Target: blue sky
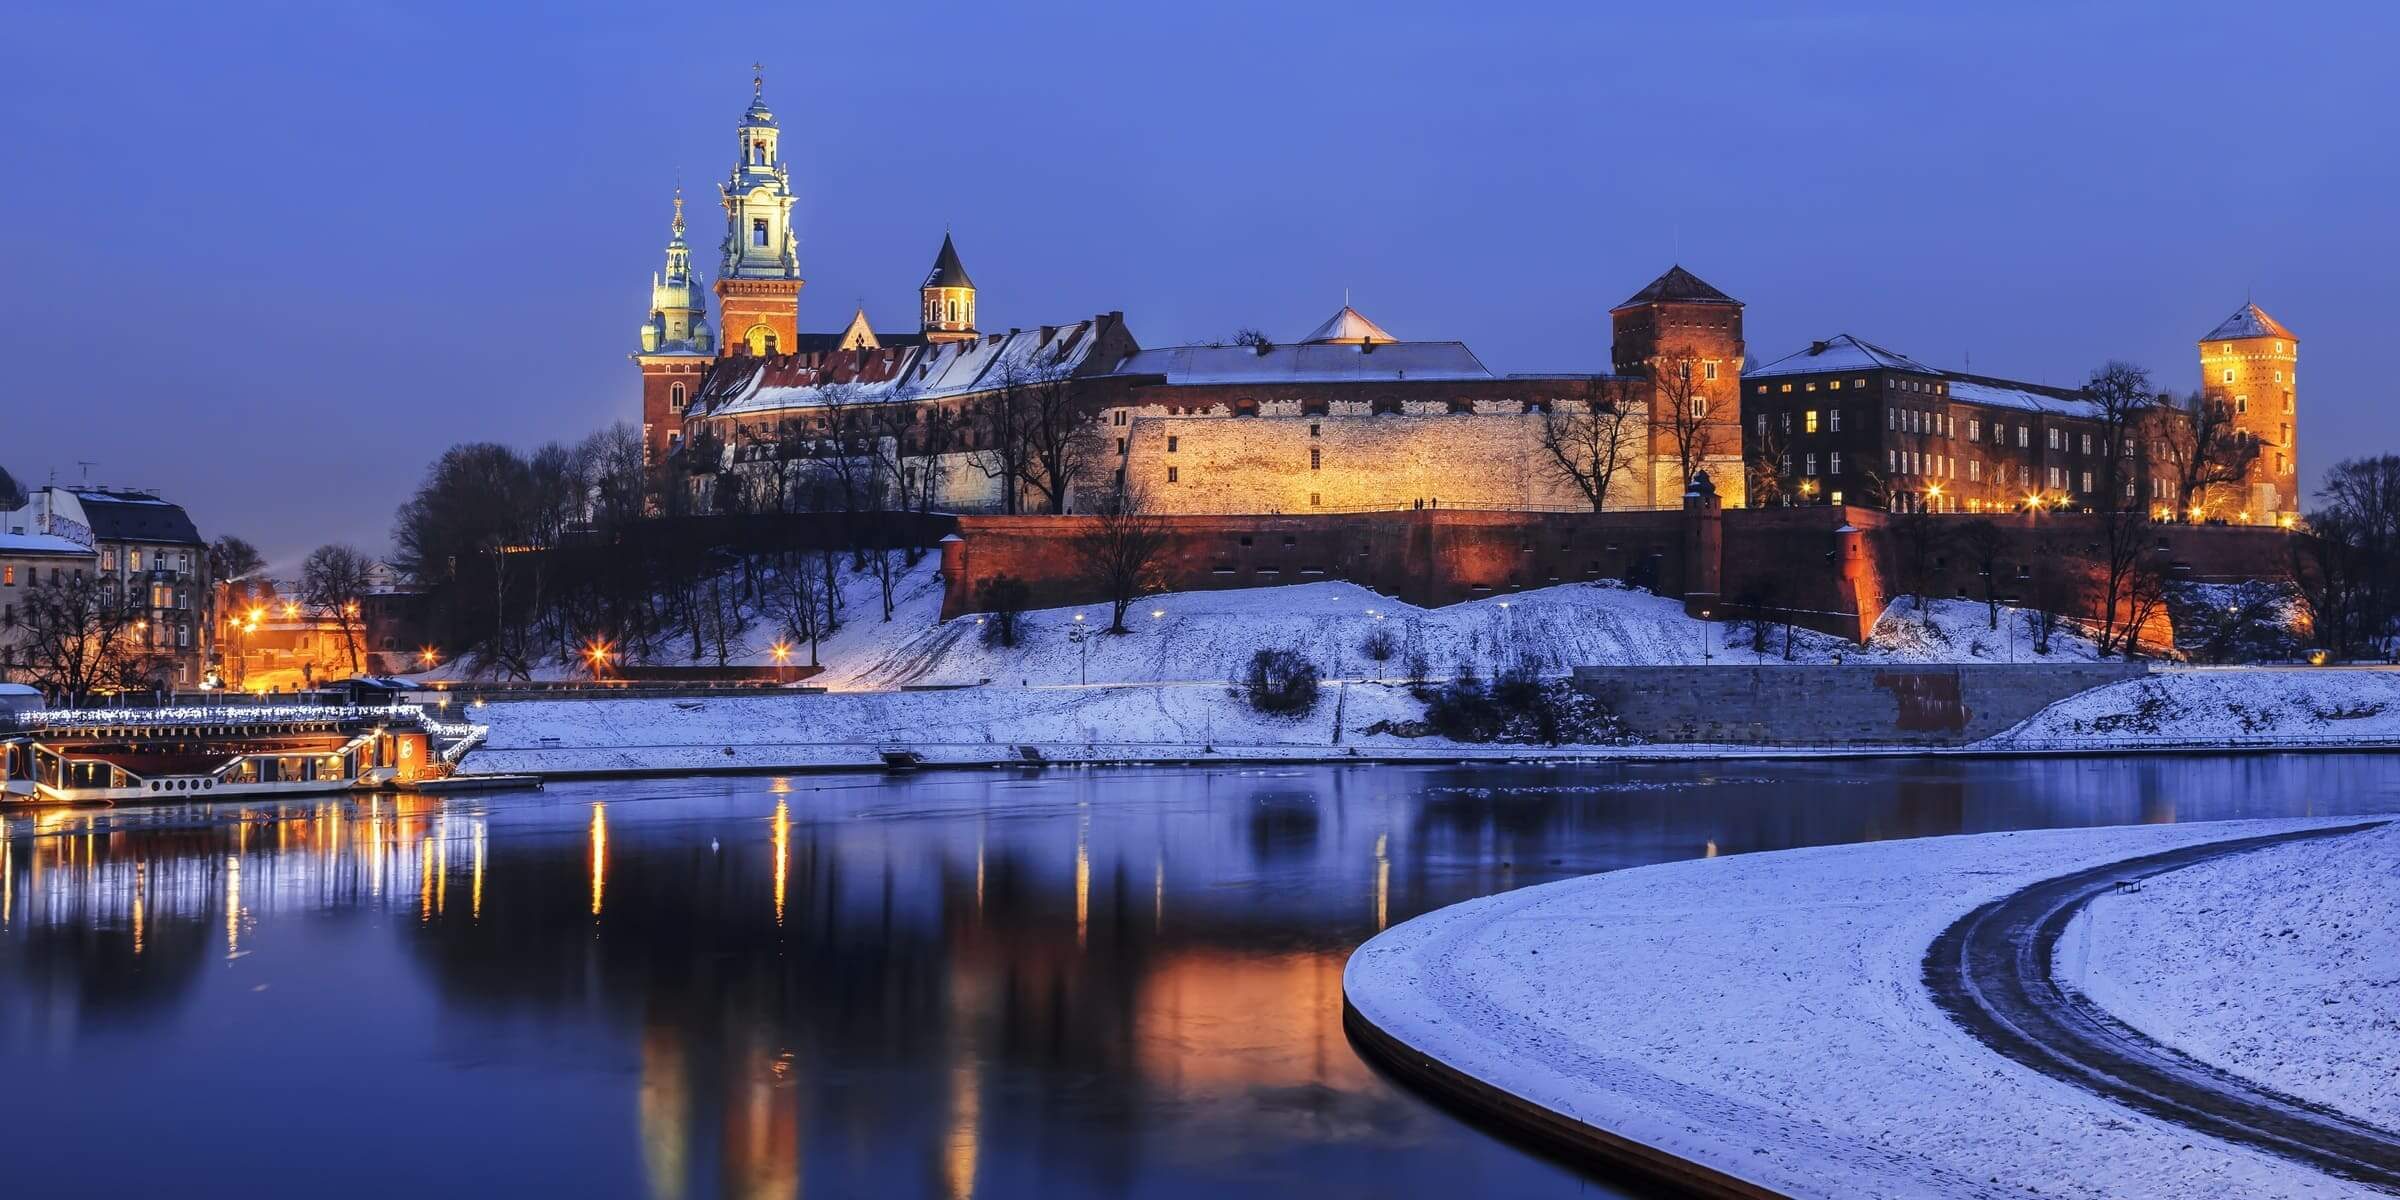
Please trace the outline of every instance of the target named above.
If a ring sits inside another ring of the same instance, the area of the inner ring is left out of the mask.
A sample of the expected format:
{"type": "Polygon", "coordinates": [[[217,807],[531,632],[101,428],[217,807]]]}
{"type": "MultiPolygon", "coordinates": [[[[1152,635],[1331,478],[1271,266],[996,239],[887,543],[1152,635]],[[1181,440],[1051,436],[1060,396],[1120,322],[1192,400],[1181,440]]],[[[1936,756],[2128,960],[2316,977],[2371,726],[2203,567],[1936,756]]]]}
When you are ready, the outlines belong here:
{"type": "Polygon", "coordinates": [[[631,350],[678,180],[705,221],[759,59],[800,192],[805,327],[836,329],[858,301],[885,327],[904,327],[946,222],[980,287],[986,328],[1057,322],[1120,308],[1145,345],[1221,337],[1246,324],[1293,337],[1351,298],[1397,336],[1463,338],[1496,370],[1587,369],[1607,362],[1607,308],[1676,260],[1746,302],[1754,362],[1848,331],[1937,364],[2067,384],[2111,356],[2137,360],[2180,389],[2197,384],[2193,341],[2250,295],[2301,335],[2301,456],[2311,476],[2340,456],[2400,450],[2383,353],[2400,298],[2400,86],[2386,59],[2400,19],[2388,5],[1886,5],[1627,7],[1604,5],[471,5],[400,3],[51,6],[12,13],[0,73],[10,186],[0,190],[0,344],[13,368],[0,416],[0,464],[37,483],[50,473],[167,488],[213,533],[239,532],[286,560],[327,539],[384,547],[392,510],[446,444],[571,438],[635,411],[631,350]]]}

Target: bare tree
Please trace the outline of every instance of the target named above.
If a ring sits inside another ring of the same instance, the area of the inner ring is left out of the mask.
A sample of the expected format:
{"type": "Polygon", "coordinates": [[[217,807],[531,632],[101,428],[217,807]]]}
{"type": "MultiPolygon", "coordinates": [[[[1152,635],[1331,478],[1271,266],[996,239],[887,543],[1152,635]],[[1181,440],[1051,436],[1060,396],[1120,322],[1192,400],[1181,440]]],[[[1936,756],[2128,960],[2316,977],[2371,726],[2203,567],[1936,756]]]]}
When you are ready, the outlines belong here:
{"type": "Polygon", "coordinates": [[[21,602],[6,616],[7,628],[23,662],[23,672],[31,682],[71,705],[83,705],[94,693],[107,689],[142,686],[161,663],[136,634],[137,609],[124,602],[111,582],[79,572],[72,576],[56,576],[26,589],[21,602]]]}
{"type": "Polygon", "coordinates": [[[1539,465],[1550,475],[1575,488],[1596,513],[1605,510],[1614,481],[1641,461],[1645,421],[1641,401],[1625,380],[1594,376],[1581,382],[1575,394],[1554,399],[1542,417],[1537,435],[1543,455],[1539,465]]]}
{"type": "Polygon", "coordinates": [[[819,646],[828,629],[828,619],[820,577],[804,553],[787,553],[782,557],[767,583],[767,602],[770,609],[781,621],[788,637],[809,643],[811,667],[820,665],[819,646]]]}
{"type": "Polygon", "coordinates": [[[1092,514],[1092,525],[1075,539],[1074,550],[1088,582],[1110,600],[1113,618],[1108,633],[1128,634],[1124,616],[1135,599],[1164,587],[1160,560],[1170,539],[1164,520],[1146,507],[1144,494],[1137,487],[1127,486],[1105,492],[1092,514]]]}
{"type": "Polygon", "coordinates": [[[2162,465],[2171,470],[2174,495],[2166,500],[2178,515],[2189,515],[2196,507],[2204,517],[2216,511],[2210,502],[2215,489],[2242,481],[2261,452],[2258,440],[2235,427],[2232,404],[2221,394],[2212,390],[2174,398],[2162,397],[2151,424],[2162,465]]]}
{"type": "Polygon", "coordinates": [[[1688,484],[1708,458],[1721,452],[1718,442],[1723,421],[1712,419],[1708,398],[1700,385],[1701,361],[1688,349],[1672,349],[1651,359],[1650,367],[1652,387],[1651,422],[1666,432],[1670,451],[1677,463],[1679,484],[1688,484]]]}
{"type": "Polygon", "coordinates": [[[1019,413],[1026,452],[1024,481],[1048,513],[1063,514],[1069,510],[1075,487],[1084,481],[1089,467],[1097,459],[1098,442],[1087,416],[1082,410],[1073,378],[1061,369],[1010,369],[1008,387],[1020,393],[1019,413]]]}
{"type": "Polygon", "coordinates": [[[2063,548],[2055,538],[2045,540],[2025,564],[2027,623],[2034,653],[2047,655],[2051,650],[2053,636],[2062,624],[2073,593],[2063,548]]]}
{"type": "Polygon", "coordinates": [[[1748,479],[1748,506],[1767,507],[1790,503],[1795,492],[1786,490],[1785,480],[1790,471],[1789,459],[1791,436],[1781,423],[1769,424],[1759,435],[1746,464],[1748,479]]]}
{"type": "Polygon", "coordinates": [[[1939,517],[1921,511],[1896,514],[1889,521],[1894,570],[1904,591],[1911,597],[1914,609],[1923,612],[1934,585],[1934,577],[1948,540],[1947,528],[1939,517]]]}
{"type": "Polygon", "coordinates": [[[2140,628],[2128,621],[2142,598],[2140,574],[2153,532],[2147,510],[2126,495],[2132,482],[2131,442],[2156,405],[2156,393],[2145,368],[2113,360],[2094,371],[2081,391],[2100,442],[2098,484],[2091,497],[2099,522],[2098,539],[2087,548],[2101,581],[2098,652],[2105,655],[2114,649],[2131,650],[2140,628]]]}
{"type": "Polygon", "coordinates": [[[355,674],[361,670],[359,627],[360,605],[370,584],[374,563],[363,552],[345,544],[328,544],[313,550],[303,563],[301,585],[302,600],[333,618],[342,632],[349,669],[355,674]]]}
{"type": "Polygon", "coordinates": [[[1966,562],[1975,569],[1982,582],[1983,598],[1987,606],[1988,628],[1996,632],[1999,628],[1999,583],[2009,536],[1994,520],[1979,518],[1959,524],[1952,534],[1952,541],[1966,562]]]}

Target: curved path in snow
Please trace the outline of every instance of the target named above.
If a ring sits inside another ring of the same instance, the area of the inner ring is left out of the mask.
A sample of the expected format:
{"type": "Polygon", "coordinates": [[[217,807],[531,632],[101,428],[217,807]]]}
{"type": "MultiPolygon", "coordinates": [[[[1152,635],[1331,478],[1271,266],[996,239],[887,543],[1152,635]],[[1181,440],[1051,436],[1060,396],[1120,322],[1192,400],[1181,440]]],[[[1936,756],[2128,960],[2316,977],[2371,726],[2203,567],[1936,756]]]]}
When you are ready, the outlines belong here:
{"type": "Polygon", "coordinates": [[[2380,822],[2271,834],[2173,849],[2094,867],[2039,883],[1980,906],[1953,924],[1930,946],[1924,961],[1924,979],[1937,1004],[1985,1045],[2021,1064],[2155,1116],[2225,1140],[2249,1145],[2361,1182],[2400,1190],[2400,1137],[2314,1104],[2260,1086],[2162,1045],[2123,1023],[2052,977],[2058,941],[2074,917],[2096,896],[2136,881],[2203,861],[2288,841],[2356,833],[2380,822]]]}

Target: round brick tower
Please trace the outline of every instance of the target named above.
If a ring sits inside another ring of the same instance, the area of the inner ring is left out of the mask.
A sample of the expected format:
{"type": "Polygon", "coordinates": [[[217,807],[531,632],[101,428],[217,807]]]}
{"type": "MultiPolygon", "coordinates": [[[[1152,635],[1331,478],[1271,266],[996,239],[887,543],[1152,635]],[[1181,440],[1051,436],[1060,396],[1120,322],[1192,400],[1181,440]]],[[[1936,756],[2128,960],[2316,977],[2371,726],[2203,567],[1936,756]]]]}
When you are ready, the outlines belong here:
{"type": "Polygon", "coordinates": [[[2254,304],[2247,303],[2198,342],[2204,391],[2229,405],[2235,429],[2257,440],[2260,451],[2241,481],[2210,502],[2211,516],[2248,524],[2278,524],[2296,520],[2299,512],[2296,429],[2296,375],[2297,337],[2254,304]]]}

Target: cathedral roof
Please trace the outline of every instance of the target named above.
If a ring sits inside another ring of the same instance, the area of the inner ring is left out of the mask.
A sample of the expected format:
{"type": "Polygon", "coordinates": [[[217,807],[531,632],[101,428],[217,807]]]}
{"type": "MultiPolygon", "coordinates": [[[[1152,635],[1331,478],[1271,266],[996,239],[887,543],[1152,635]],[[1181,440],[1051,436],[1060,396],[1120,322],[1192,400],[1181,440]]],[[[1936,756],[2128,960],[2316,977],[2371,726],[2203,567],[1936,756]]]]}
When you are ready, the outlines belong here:
{"type": "Polygon", "coordinates": [[[965,271],[950,235],[946,233],[935,262],[922,287],[927,288],[973,288],[973,283],[965,271]]]}
{"type": "Polygon", "coordinates": [[[926,343],[920,334],[879,336],[880,349],[841,351],[835,334],[804,334],[802,353],[721,358],[710,370],[689,410],[696,415],[712,417],[821,406],[836,399],[852,403],[934,400],[992,390],[1008,380],[1105,373],[1117,364],[1102,349],[1104,324],[1122,320],[1113,314],[1068,325],[1019,330],[942,343],[926,343]]]}
{"type": "Polygon", "coordinates": [[[1300,341],[1304,345],[1327,344],[1359,344],[1370,341],[1378,343],[1392,343],[1398,340],[1346,303],[1339,311],[1300,341]]]}
{"type": "Polygon", "coordinates": [[[2296,336],[2254,304],[2246,302],[2243,307],[2202,338],[2203,342],[2254,338],[2278,338],[2297,342],[2296,336]]]}
{"type": "Polygon", "coordinates": [[[1654,302],[1740,303],[1678,265],[1674,266],[1616,307],[1621,309],[1654,302]]]}

